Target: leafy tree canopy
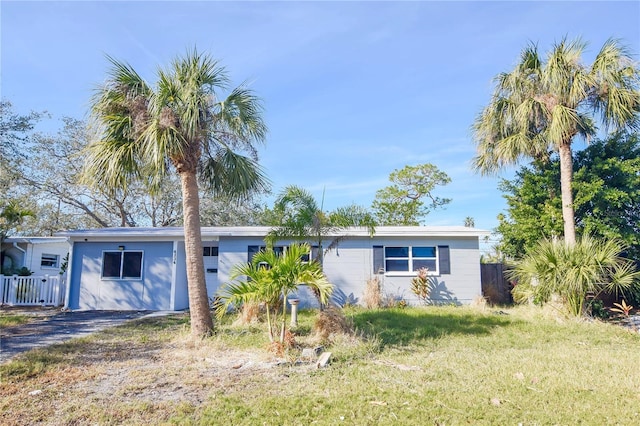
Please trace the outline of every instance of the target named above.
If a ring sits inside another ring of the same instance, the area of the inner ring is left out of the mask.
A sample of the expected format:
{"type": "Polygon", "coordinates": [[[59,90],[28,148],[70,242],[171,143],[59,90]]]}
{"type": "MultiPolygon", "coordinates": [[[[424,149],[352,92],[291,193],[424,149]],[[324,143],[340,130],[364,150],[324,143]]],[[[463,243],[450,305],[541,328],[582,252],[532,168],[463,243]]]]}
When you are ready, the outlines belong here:
{"type": "MultiPolygon", "coordinates": [[[[640,259],[640,141],[637,134],[619,133],[607,139],[596,141],[585,149],[574,154],[574,175],[573,190],[575,197],[576,222],[579,233],[599,237],[616,238],[628,245],[628,255],[636,260],[640,259]]],[[[499,215],[498,233],[503,236],[498,248],[509,258],[520,258],[541,239],[546,238],[552,240],[561,236],[563,228],[560,194],[558,158],[553,155],[548,162],[536,161],[531,166],[521,168],[512,181],[503,180],[500,186],[508,205],[506,214],[499,215]]]]}
{"type": "Polygon", "coordinates": [[[441,171],[434,164],[426,163],[421,165],[407,166],[399,170],[394,170],[389,177],[391,185],[377,191],[372,207],[376,221],[380,225],[419,225],[427,214],[433,210],[449,203],[451,199],[439,197],[433,194],[436,186],[449,184],[451,180],[447,174],[441,171]]]}

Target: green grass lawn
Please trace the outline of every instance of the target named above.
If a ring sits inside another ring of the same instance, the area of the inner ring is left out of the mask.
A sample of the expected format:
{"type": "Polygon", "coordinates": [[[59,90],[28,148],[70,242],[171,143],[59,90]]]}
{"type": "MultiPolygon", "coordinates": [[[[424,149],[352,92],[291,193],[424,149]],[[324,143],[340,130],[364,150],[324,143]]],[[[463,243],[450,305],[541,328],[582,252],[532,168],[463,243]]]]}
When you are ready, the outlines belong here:
{"type": "MultiPolygon", "coordinates": [[[[269,425],[400,424],[598,425],[640,423],[640,335],[617,326],[596,322],[561,319],[534,308],[503,309],[507,315],[465,307],[430,307],[366,311],[361,309],[347,309],[360,339],[341,339],[326,348],[334,354],[330,366],[318,370],[307,364],[275,364],[266,350],[267,341],[263,326],[239,327],[229,319],[219,325],[216,337],[194,343],[188,336],[188,318],[184,316],[138,321],[80,340],[33,352],[0,367],[0,423],[19,424],[265,424],[269,425]]],[[[299,343],[312,347],[311,330],[316,312],[302,312],[296,338],[299,343]]],[[[296,351],[291,351],[289,360],[295,360],[296,351]]]]}

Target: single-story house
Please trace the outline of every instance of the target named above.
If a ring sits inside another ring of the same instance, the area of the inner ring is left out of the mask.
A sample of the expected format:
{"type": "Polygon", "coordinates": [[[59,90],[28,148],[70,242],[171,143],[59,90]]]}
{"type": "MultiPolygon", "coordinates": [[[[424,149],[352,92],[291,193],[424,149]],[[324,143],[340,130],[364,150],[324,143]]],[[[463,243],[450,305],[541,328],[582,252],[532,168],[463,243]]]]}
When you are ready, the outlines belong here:
{"type": "Polygon", "coordinates": [[[70,250],[70,246],[65,237],[9,237],[4,240],[0,248],[0,266],[3,273],[10,275],[22,268],[27,268],[34,275],[40,276],[60,274],[70,250]]]}
{"type": "MultiPolygon", "coordinates": [[[[377,227],[372,237],[366,228],[349,228],[337,234],[328,235],[323,245],[327,246],[337,237],[341,237],[336,247],[326,253],[324,259],[324,270],[328,278],[335,286],[334,301],[340,304],[361,302],[367,280],[377,277],[382,281],[385,293],[413,304],[420,302],[410,289],[411,281],[419,267],[428,266],[432,289],[431,298],[434,303],[468,303],[481,294],[479,239],[489,232],[467,227],[422,226],[418,227],[377,227]]],[[[75,310],[180,310],[188,308],[188,297],[183,229],[179,227],[165,228],[111,228],[68,231],[57,234],[68,239],[71,245],[67,286],[66,307],[75,310]]],[[[202,227],[203,252],[208,293],[213,298],[220,287],[227,281],[234,265],[250,261],[252,255],[265,246],[264,238],[269,231],[270,227],[202,227]]],[[[315,300],[307,289],[303,289],[298,295],[302,304],[314,304],[315,300]]],[[[275,246],[286,246],[291,241],[283,241],[275,246]]]]}

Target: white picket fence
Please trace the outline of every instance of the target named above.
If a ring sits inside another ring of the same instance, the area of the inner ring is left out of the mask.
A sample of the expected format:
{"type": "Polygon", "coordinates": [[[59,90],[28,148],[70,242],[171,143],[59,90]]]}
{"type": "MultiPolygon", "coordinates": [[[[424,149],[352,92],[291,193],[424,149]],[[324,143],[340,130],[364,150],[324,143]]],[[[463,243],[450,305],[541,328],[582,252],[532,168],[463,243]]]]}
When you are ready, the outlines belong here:
{"type": "Polygon", "coordinates": [[[65,284],[66,280],[60,275],[28,276],[8,276],[0,275],[0,304],[16,306],[61,306],[64,304],[65,292],[65,284]]]}

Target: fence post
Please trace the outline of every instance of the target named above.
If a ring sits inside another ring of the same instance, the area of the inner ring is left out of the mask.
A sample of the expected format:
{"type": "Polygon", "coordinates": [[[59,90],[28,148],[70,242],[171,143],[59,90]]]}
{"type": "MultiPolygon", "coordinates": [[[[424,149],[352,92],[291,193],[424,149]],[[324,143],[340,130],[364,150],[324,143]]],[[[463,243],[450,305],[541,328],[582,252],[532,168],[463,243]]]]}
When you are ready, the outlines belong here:
{"type": "Polygon", "coordinates": [[[11,305],[15,305],[17,300],[18,283],[18,279],[17,275],[13,275],[11,278],[10,286],[10,290],[9,301],[11,305]]]}
{"type": "Polygon", "coordinates": [[[51,287],[51,283],[49,280],[49,276],[47,273],[41,283],[41,291],[38,297],[39,299],[38,303],[41,299],[43,307],[50,303],[49,301],[50,297],[51,287]]]}
{"type": "Polygon", "coordinates": [[[56,307],[57,306],[61,306],[65,304],[67,279],[66,274],[60,274],[58,277],[58,292],[59,290],[56,307]]]}

